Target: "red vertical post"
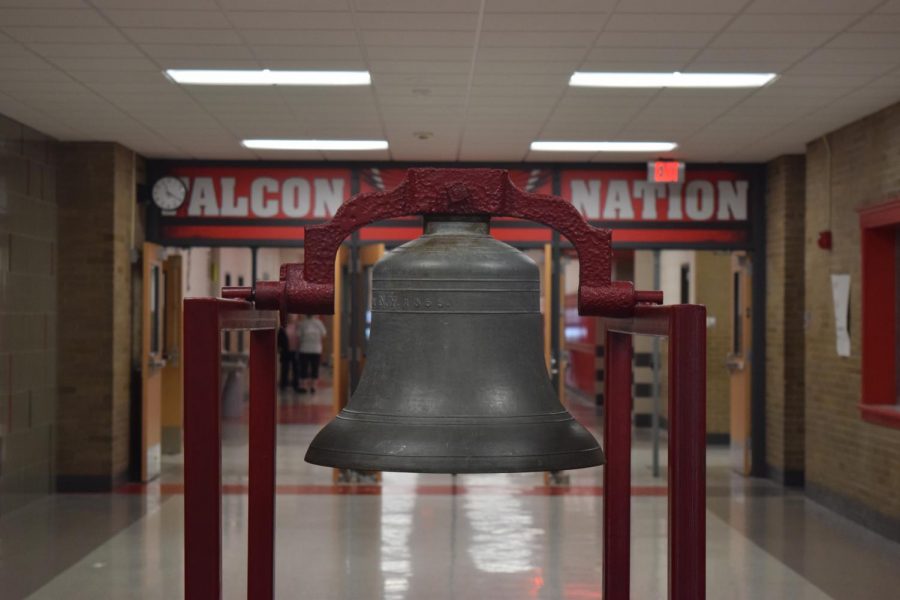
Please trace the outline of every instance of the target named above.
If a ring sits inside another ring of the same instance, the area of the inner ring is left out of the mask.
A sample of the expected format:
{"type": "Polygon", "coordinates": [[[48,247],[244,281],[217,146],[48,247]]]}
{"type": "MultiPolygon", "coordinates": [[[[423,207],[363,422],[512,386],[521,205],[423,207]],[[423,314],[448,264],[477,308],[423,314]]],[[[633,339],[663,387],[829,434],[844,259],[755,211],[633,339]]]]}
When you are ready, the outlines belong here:
{"type": "Polygon", "coordinates": [[[632,349],[631,335],[608,331],[606,336],[604,432],[603,436],[607,463],[603,468],[604,488],[603,513],[603,600],[628,600],[630,592],[630,519],[631,465],[632,349]]]}
{"type": "Polygon", "coordinates": [[[249,466],[248,585],[248,598],[255,600],[265,600],[274,598],[275,472],[276,428],[276,333],[274,329],[260,329],[251,331],[250,349],[249,466]]]}
{"type": "Polygon", "coordinates": [[[218,600],[221,596],[222,580],[221,557],[221,445],[219,379],[220,340],[219,331],[219,313],[216,299],[191,298],[184,301],[184,409],[185,563],[185,598],[192,600],[218,600]]]}
{"type": "Polygon", "coordinates": [[[676,305],[670,307],[669,340],[669,397],[668,401],[669,439],[669,599],[674,600],[703,600],[705,596],[705,541],[706,533],[705,510],[706,380],[706,308],[698,305],[676,305]]]}

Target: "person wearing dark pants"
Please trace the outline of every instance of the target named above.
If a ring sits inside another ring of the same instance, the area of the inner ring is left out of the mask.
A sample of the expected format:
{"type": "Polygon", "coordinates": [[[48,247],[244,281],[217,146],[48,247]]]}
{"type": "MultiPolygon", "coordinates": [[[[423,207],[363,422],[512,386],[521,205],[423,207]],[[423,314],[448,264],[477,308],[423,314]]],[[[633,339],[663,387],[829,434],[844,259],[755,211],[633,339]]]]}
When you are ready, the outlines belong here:
{"type": "Polygon", "coordinates": [[[290,384],[297,392],[299,387],[298,349],[299,345],[298,327],[296,316],[290,314],[288,322],[279,328],[277,340],[280,359],[280,389],[285,390],[290,384]]]}
{"type": "Polygon", "coordinates": [[[323,340],[326,335],[326,328],[317,315],[308,315],[296,324],[299,337],[299,371],[301,391],[307,390],[311,393],[315,393],[315,387],[319,374],[319,367],[323,346],[323,340]]]}

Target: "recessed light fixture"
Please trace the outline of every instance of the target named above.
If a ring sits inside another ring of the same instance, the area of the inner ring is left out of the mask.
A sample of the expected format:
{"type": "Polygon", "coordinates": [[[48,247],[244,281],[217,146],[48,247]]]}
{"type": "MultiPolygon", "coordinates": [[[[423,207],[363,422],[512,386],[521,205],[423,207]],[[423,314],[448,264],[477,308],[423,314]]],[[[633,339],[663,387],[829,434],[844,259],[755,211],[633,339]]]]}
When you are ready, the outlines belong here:
{"type": "Polygon", "coordinates": [[[168,77],[179,84],[200,85],[266,86],[271,85],[302,86],[330,86],[371,85],[371,77],[369,71],[319,71],[255,70],[206,70],[184,69],[169,69],[164,72],[168,77]]]}
{"type": "Polygon", "coordinates": [[[576,72],[570,77],[569,85],[576,87],[648,88],[731,88],[760,87],[770,82],[777,76],[773,73],[682,73],[678,72],[668,73],[612,72],[576,72]]]}
{"type": "Polygon", "coordinates": [[[669,142],[636,142],[614,141],[533,141],[530,147],[532,151],[565,152],[663,152],[670,151],[676,148],[677,144],[669,142]]]}
{"type": "Polygon", "coordinates": [[[319,140],[307,139],[303,140],[279,139],[249,139],[242,141],[242,146],[253,149],[286,150],[335,151],[360,151],[383,150],[388,149],[389,145],[387,141],[381,140],[319,140]]]}

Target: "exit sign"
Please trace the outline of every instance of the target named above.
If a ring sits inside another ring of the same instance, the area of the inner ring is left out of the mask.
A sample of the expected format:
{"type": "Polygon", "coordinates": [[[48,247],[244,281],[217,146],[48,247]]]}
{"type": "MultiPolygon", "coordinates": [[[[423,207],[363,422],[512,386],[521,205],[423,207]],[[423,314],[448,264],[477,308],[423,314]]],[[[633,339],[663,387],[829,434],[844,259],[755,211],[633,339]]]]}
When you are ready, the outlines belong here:
{"type": "Polygon", "coordinates": [[[656,183],[678,183],[683,182],[685,166],[684,162],[672,161],[654,161],[648,162],[647,173],[647,177],[648,181],[656,183]]]}

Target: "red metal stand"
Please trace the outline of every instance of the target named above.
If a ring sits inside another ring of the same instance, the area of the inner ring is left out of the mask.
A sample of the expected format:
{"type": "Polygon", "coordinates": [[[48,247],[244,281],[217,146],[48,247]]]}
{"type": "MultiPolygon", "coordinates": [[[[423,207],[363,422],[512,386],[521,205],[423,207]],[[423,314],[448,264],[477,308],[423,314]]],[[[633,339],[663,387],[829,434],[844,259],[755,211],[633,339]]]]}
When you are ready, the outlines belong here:
{"type": "Polygon", "coordinates": [[[184,409],[185,563],[185,597],[193,600],[220,599],[222,591],[221,506],[222,501],[220,373],[221,331],[238,329],[251,330],[250,357],[250,437],[248,585],[248,598],[263,599],[274,597],[274,496],[275,488],[276,332],[278,317],[274,311],[255,311],[249,302],[208,298],[189,298],[184,301],[184,409]]]}
{"type": "Polygon", "coordinates": [[[604,443],[608,462],[604,467],[604,600],[627,600],[629,596],[630,517],[631,389],[631,335],[637,334],[669,337],[668,436],[669,598],[673,600],[702,600],[705,596],[705,500],[706,308],[696,305],[645,306],[638,305],[630,319],[605,319],[607,330],[606,415],[604,425],[604,443]]]}
{"type": "Polygon", "coordinates": [[[662,301],[662,292],[635,291],[631,282],[611,281],[611,231],[591,227],[569,203],[558,197],[525,193],[515,188],[504,171],[481,169],[411,169],[406,181],[394,190],[358,195],[343,205],[330,223],[306,229],[305,264],[283,265],[279,282],[259,282],[255,288],[224,288],[225,299],[185,299],[185,597],[193,600],[221,598],[221,449],[219,375],[220,332],[225,329],[251,329],[249,532],[248,596],[254,600],[273,598],[275,454],[275,344],[276,312],[325,313],[333,312],[335,255],[342,240],[361,227],[376,220],[416,214],[461,214],[510,216],[538,221],[562,232],[577,249],[580,261],[579,314],[607,317],[607,411],[604,428],[607,462],[604,473],[603,599],[626,600],[629,596],[630,556],[631,334],[668,336],[669,342],[669,598],[676,600],[702,600],[705,596],[705,307],[692,305],[651,306],[662,301]]]}

